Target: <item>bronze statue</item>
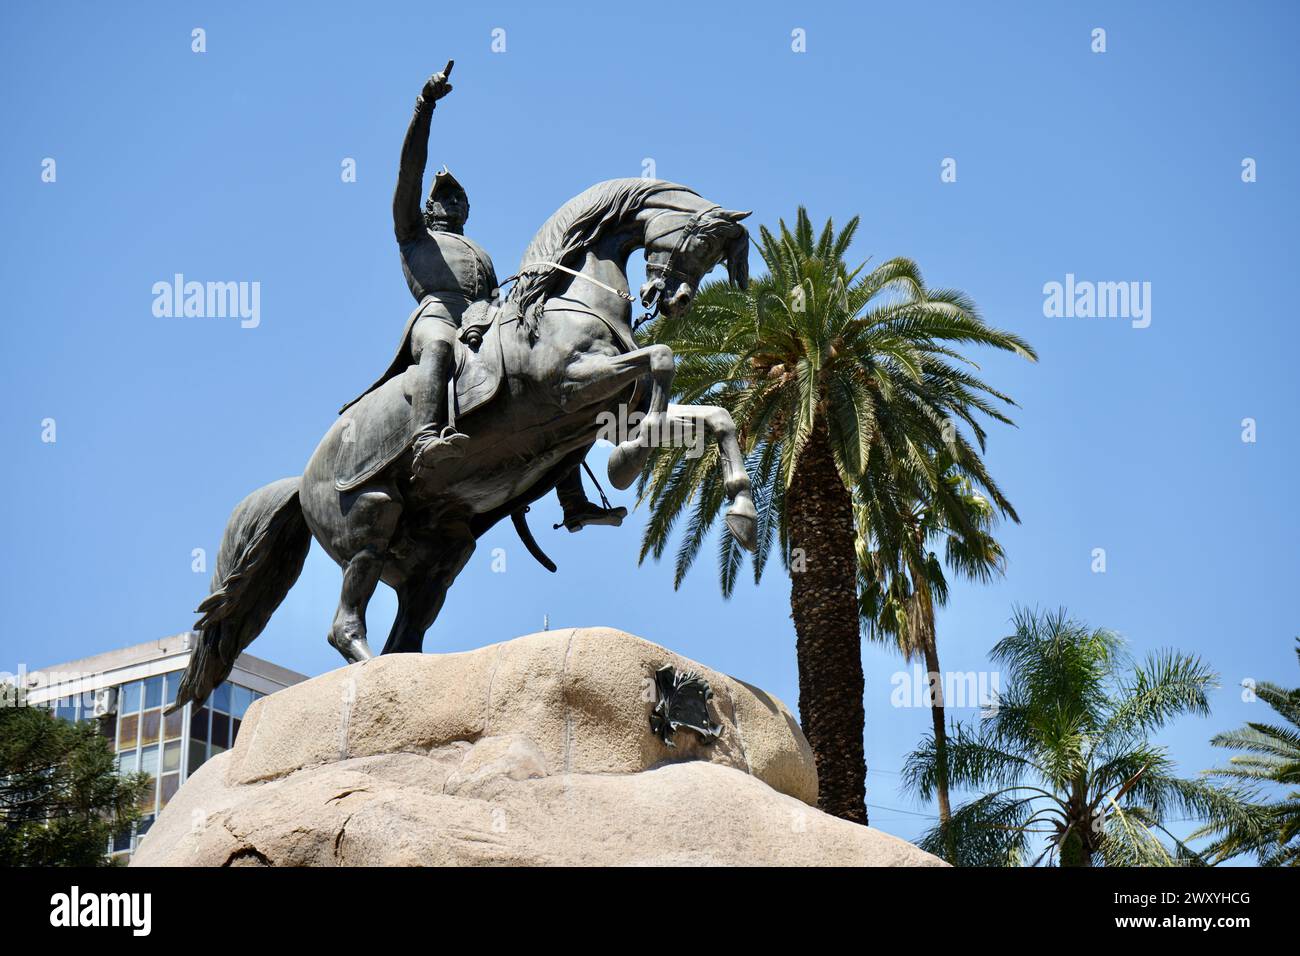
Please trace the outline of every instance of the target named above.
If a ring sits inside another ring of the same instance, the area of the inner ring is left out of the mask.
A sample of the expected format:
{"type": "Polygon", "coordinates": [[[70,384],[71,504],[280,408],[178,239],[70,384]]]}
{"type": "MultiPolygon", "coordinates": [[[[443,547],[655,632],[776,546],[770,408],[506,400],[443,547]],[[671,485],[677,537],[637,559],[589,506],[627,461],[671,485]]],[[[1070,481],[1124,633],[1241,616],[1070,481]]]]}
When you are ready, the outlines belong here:
{"type": "MultiPolygon", "coordinates": [[[[300,477],[282,479],[252,493],[236,507],[225,530],[209,597],[199,606],[198,638],[174,706],[205,699],[261,630],[299,574],[313,535],[343,570],[342,590],[328,640],[350,662],[371,658],[364,613],[381,579],[398,594],[398,613],[382,652],[418,652],[450,586],[487,530],[509,515],[530,551],[552,569],[523,520],[528,506],[573,474],[596,440],[601,418],[640,411],[645,417],[613,448],[607,470],[615,487],[627,488],[641,471],[652,447],[700,427],[717,441],[730,505],[724,521],[745,548],[754,549],[756,514],[734,423],[724,408],[672,404],[673,353],[664,345],[639,346],[633,335],[626,267],[632,251],[644,248],[648,280],[639,292],[644,308],[670,316],[685,315],[703,277],[724,260],[733,284],[748,284],[748,234],[740,222],[749,214],[722,209],[684,186],[651,179],[616,179],[594,185],[565,204],[542,225],[525,252],[514,287],[505,301],[424,297],[405,338],[425,314],[433,319],[424,347],[355,401],[325,434],[300,477]],[[454,369],[443,424],[419,394],[426,375],[424,360],[431,342],[445,343],[449,353],[432,364],[454,369]],[[454,417],[464,430],[434,467],[415,468],[431,420],[440,440],[454,417]],[[452,338],[438,328],[454,310],[460,329],[452,338]]],[[[460,212],[454,193],[435,188],[433,208],[449,222],[460,212]]],[[[473,268],[492,274],[486,253],[473,268]]]]}
{"type": "MultiPolygon", "coordinates": [[[[461,456],[466,436],[456,428],[447,396],[452,373],[453,345],[465,311],[471,303],[500,295],[493,263],[486,250],[463,234],[469,213],[468,194],[446,167],[436,175],[423,211],[419,206],[427,160],[430,123],[435,104],[453,90],[448,78],[455,63],[449,60],[444,70],[431,76],[417,97],[414,112],[403,143],[393,203],[394,228],[407,285],[419,305],[406,324],[394,360],[367,393],[412,365],[419,367],[411,386],[416,435],[414,441],[413,470],[416,476],[439,460],[461,456]]],[[[563,526],[573,533],[589,525],[620,525],[627,509],[596,506],[585,494],[577,465],[557,483],[557,495],[564,511],[563,526]]]]}

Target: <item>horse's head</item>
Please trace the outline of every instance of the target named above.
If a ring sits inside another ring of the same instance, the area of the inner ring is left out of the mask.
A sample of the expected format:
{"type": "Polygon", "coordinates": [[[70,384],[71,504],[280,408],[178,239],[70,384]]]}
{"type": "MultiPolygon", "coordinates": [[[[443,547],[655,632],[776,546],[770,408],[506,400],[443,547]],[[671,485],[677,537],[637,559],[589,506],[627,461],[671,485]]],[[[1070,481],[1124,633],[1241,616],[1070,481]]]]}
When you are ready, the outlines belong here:
{"type": "Polygon", "coordinates": [[[647,281],[640,289],[641,303],[648,309],[670,316],[680,316],[688,310],[703,278],[721,261],[726,260],[730,282],[744,289],[748,283],[748,233],[740,222],[751,213],[710,206],[694,212],[673,210],[659,212],[646,225],[644,246],[645,250],[647,281]]]}

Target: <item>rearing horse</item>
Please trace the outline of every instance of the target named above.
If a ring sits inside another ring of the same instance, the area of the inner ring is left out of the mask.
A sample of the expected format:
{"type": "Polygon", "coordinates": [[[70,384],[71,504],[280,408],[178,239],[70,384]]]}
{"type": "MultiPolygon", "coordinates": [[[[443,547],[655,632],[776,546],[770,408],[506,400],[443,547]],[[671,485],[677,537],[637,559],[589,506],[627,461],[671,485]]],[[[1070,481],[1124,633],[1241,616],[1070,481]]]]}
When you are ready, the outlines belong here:
{"type": "Polygon", "coordinates": [[[174,706],[203,701],[229,674],[239,653],[255,639],[300,573],[313,535],[343,570],[343,587],[328,639],[349,663],[371,658],[365,623],[367,604],[381,579],[398,593],[398,613],[382,653],[422,651],[423,639],[482,533],[510,515],[532,553],[540,557],[521,515],[586,455],[611,417],[625,422],[631,410],[645,415],[611,452],[607,473],[615,487],[627,488],[641,471],[652,447],[701,428],[718,442],[728,499],[727,527],[743,547],[754,550],[756,514],[734,423],[722,407],[669,404],[675,359],[666,345],[636,346],[625,266],[634,249],[644,248],[648,279],[639,296],[645,308],[673,317],[686,313],[703,277],[724,259],[733,284],[747,285],[748,234],[739,221],[749,214],[725,210],[685,187],[657,180],[619,179],[597,184],[566,203],[539,230],[524,255],[517,282],[504,305],[465,313],[453,407],[462,407],[461,428],[469,437],[463,459],[440,462],[431,474],[411,475],[409,386],[403,373],[390,378],[352,404],[327,432],[300,477],[282,479],[252,493],[234,509],[225,531],[209,596],[199,606],[198,638],[174,706]]]}

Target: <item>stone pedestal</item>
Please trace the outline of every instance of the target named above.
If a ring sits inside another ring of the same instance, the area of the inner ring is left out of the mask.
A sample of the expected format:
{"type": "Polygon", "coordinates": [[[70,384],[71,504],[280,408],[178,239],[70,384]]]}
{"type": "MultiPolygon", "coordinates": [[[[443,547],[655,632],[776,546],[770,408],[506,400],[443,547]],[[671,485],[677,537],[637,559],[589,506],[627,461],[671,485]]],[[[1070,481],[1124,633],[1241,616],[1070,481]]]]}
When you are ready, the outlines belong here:
{"type": "Polygon", "coordinates": [[[334,671],[260,699],[247,711],[235,748],[212,759],[186,782],[144,839],[131,865],[632,865],[655,864],[784,865],[942,865],[939,860],[894,837],[825,815],[815,808],[817,782],[811,751],[793,716],[781,702],[759,690],[624,632],[603,627],[548,631],[460,654],[394,654],[334,671]],[[655,673],[665,665],[701,676],[712,690],[708,718],[721,729],[712,744],[684,726],[671,733],[671,747],[650,726],[657,698],[655,673]]]}

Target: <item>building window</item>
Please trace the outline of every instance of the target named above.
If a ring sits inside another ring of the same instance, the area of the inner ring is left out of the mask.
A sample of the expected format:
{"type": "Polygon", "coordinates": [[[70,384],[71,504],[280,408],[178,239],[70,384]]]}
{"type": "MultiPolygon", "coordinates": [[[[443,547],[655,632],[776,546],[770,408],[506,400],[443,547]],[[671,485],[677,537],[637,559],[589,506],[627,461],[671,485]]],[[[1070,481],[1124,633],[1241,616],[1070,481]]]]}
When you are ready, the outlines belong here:
{"type": "Polygon", "coordinates": [[[184,715],[183,710],[178,710],[166,715],[163,719],[163,736],[165,740],[172,740],[180,737],[182,733],[183,719],[184,715]]]}
{"type": "Polygon", "coordinates": [[[145,745],[157,743],[159,739],[161,720],[161,711],[157,709],[145,711],[140,720],[140,744],[145,745]]]}
{"type": "Polygon", "coordinates": [[[140,752],[140,771],[147,774],[150,778],[151,784],[141,799],[140,806],[143,812],[148,813],[154,811],[156,799],[156,783],[159,771],[159,748],[155,745],[142,748],[140,752]]]}
{"type": "Polygon", "coordinates": [[[190,723],[190,737],[194,740],[206,743],[208,738],[209,718],[209,710],[205,707],[201,707],[192,713],[190,723]]]}
{"type": "Polygon", "coordinates": [[[118,750],[125,750],[134,748],[138,741],[138,726],[139,718],[138,714],[121,715],[118,724],[118,750]]]}
{"type": "Polygon", "coordinates": [[[119,713],[124,714],[137,713],[140,709],[141,685],[139,681],[134,681],[121,685],[119,693],[119,713]]]}
{"type": "Polygon", "coordinates": [[[143,689],[145,709],[162,707],[163,680],[162,675],[158,675],[145,680],[143,689]]]}
{"type": "Polygon", "coordinates": [[[132,837],[131,828],[128,827],[114,835],[112,843],[112,850],[114,853],[125,852],[131,850],[132,837]]]}
{"type": "Polygon", "coordinates": [[[242,720],[248,708],[254,700],[254,692],[250,689],[237,685],[233,685],[232,694],[232,708],[231,712],[232,716],[242,720]]]}
{"type": "Polygon", "coordinates": [[[212,716],[212,732],[211,741],[213,749],[213,754],[220,752],[228,748],[229,744],[229,718],[227,714],[214,712],[212,716]]]}
{"type": "Polygon", "coordinates": [[[175,703],[180,681],[182,675],[182,671],[176,671],[165,675],[165,690],[163,703],[165,707],[170,707],[175,703]]]}
{"type": "Polygon", "coordinates": [[[206,750],[206,744],[199,741],[191,740],[189,746],[189,759],[187,769],[187,775],[193,775],[201,765],[205,762],[207,757],[206,750]]]}
{"type": "Polygon", "coordinates": [[[162,769],[163,773],[179,772],[180,768],[181,746],[181,741],[174,741],[166,743],[163,748],[162,769]]]}

